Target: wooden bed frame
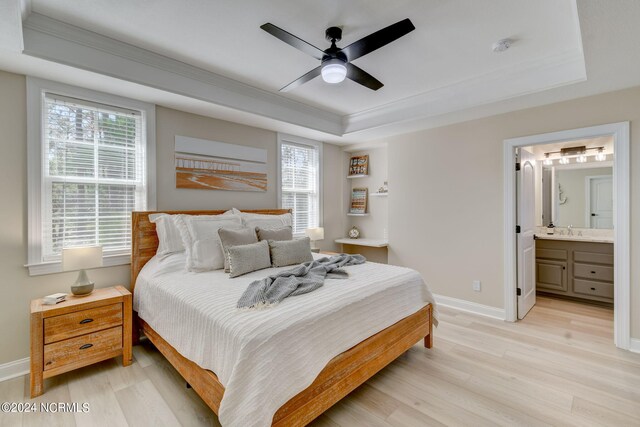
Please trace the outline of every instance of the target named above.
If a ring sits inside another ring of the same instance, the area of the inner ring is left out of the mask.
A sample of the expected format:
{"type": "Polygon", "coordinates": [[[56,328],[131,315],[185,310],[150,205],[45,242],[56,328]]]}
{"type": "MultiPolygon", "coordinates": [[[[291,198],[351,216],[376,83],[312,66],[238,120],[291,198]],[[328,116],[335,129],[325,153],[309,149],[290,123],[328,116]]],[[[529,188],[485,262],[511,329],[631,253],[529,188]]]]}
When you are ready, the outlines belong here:
{"type": "MultiPolygon", "coordinates": [[[[273,420],[273,426],[302,426],[306,425],[406,351],[423,338],[425,347],[431,348],[433,343],[432,324],[432,306],[428,303],[420,310],[372,336],[332,359],[322,371],[311,385],[292,398],[275,413],[273,420]]],[[[225,389],[213,372],[204,369],[180,354],[145,322],[134,313],[134,343],[141,330],[212,410],[217,414],[225,389]]],[[[141,269],[156,253],[158,242],[155,226],[148,218],[153,212],[132,212],[132,223],[131,293],[134,293],[136,279],[141,269]]],[[[209,215],[223,214],[223,209],[214,211],[161,211],[172,214],[209,215]]],[[[247,210],[243,212],[277,215],[290,212],[290,210],[274,209],[276,210],[247,210]]]]}

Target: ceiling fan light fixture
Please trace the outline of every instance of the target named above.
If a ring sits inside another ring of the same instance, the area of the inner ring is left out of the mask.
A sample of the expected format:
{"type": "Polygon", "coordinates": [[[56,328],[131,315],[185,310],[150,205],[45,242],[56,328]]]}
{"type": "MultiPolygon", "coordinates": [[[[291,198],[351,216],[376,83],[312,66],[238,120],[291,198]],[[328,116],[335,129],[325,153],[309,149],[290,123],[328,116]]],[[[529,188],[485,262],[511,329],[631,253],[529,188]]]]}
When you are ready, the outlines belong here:
{"type": "Polygon", "coordinates": [[[345,63],[338,59],[332,59],[325,62],[324,63],[321,70],[321,74],[324,81],[328,83],[334,84],[342,82],[346,77],[347,73],[347,69],[345,63]]]}

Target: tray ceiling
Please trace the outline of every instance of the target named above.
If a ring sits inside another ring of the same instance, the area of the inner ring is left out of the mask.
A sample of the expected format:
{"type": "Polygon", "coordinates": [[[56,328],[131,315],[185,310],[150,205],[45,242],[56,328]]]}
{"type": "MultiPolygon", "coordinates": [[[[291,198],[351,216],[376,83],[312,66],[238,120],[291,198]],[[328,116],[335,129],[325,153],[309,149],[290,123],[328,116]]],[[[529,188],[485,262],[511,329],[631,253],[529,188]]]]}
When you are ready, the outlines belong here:
{"type": "Polygon", "coordinates": [[[629,87],[640,84],[640,55],[634,45],[640,34],[640,1],[599,2],[591,0],[492,0],[480,2],[471,0],[376,1],[366,0],[336,1],[225,1],[193,0],[182,2],[167,0],[143,1],[1,0],[0,17],[0,68],[11,71],[118,94],[195,113],[337,143],[365,142],[392,135],[629,87]],[[289,93],[278,93],[278,89],[317,65],[317,61],[265,33],[258,26],[269,21],[324,49],[324,28],[334,25],[343,27],[343,46],[408,16],[417,30],[371,54],[353,62],[386,84],[376,93],[349,81],[330,86],[317,79],[289,93]],[[498,54],[491,51],[492,43],[507,36],[515,41],[509,51],[498,54]]]}
{"type": "Polygon", "coordinates": [[[453,90],[459,85],[490,80],[502,98],[517,95],[504,90],[495,81],[500,74],[509,79],[514,70],[528,82],[517,92],[531,92],[585,78],[579,26],[575,2],[571,0],[493,0],[488,2],[472,0],[442,1],[407,0],[390,2],[365,0],[289,1],[222,1],[194,0],[179,2],[171,0],[147,1],[111,0],[107,2],[95,0],[32,0],[32,11],[178,60],[276,94],[342,115],[352,115],[444,89],[453,90]],[[270,36],[258,27],[265,22],[271,22],[323,49],[329,46],[323,34],[328,26],[342,26],[344,39],[338,45],[343,46],[408,16],[417,28],[409,35],[353,62],[386,84],[375,93],[349,80],[332,86],[317,78],[289,93],[281,94],[278,89],[318,65],[318,61],[270,36]],[[582,62],[560,81],[538,71],[539,66],[550,67],[564,65],[568,61],[582,62]],[[512,48],[501,54],[492,53],[491,43],[506,36],[515,40],[512,48]]]}

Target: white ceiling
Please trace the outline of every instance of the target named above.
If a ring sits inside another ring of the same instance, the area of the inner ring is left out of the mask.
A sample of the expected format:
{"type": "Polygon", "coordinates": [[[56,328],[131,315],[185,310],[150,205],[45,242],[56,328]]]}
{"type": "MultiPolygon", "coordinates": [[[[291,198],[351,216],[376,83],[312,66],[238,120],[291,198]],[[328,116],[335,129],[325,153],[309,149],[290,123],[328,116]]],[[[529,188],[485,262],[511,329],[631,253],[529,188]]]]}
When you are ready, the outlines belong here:
{"type": "MultiPolygon", "coordinates": [[[[17,48],[23,36],[0,41],[0,69],[76,84],[228,120],[342,144],[375,140],[392,135],[632,86],[640,85],[640,53],[635,45],[640,38],[640,0],[541,0],[373,1],[369,0],[283,1],[177,1],[22,0],[22,9],[32,13],[24,26],[24,54],[17,48]],[[316,66],[318,62],[259,29],[264,22],[273,23],[319,47],[325,48],[324,29],[331,25],[343,25],[343,46],[408,16],[415,23],[416,31],[354,62],[386,84],[376,93],[349,81],[331,86],[318,79],[284,95],[277,89],[316,66]],[[512,48],[501,54],[491,52],[491,44],[502,36],[516,39],[512,48]],[[46,20],[48,16],[73,26],[46,20]]],[[[0,28],[20,29],[21,24],[3,11],[20,9],[20,0],[0,0],[0,28]]]]}
{"type": "MultiPolygon", "coordinates": [[[[32,0],[32,11],[144,48],[274,93],[280,88],[319,65],[319,61],[289,46],[260,29],[260,25],[270,22],[322,49],[330,47],[323,34],[328,26],[343,26],[343,39],[337,46],[345,46],[371,33],[407,17],[414,23],[416,30],[402,38],[353,62],[386,84],[376,93],[348,80],[336,85],[330,85],[317,78],[283,96],[341,114],[354,114],[428,92],[515,68],[524,74],[541,61],[562,61],[582,50],[574,0],[453,0],[397,0],[393,1],[349,0],[301,0],[255,0],[233,1],[192,0],[184,2],[172,0],[141,1],[119,0],[32,0]],[[491,51],[492,42],[506,37],[517,39],[512,48],[500,55],[491,51]]],[[[542,74],[532,76],[527,91],[541,90],[549,85],[542,74]]],[[[585,76],[575,75],[573,81],[585,76]]]]}

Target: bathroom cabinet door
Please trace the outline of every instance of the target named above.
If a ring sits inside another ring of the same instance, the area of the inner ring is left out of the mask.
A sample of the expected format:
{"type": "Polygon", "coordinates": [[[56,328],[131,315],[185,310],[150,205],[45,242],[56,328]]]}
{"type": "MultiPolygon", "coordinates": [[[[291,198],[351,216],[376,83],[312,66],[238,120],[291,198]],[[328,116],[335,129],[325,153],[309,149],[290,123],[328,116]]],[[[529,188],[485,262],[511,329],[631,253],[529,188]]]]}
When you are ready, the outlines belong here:
{"type": "Polygon", "coordinates": [[[565,292],[568,290],[568,280],[567,263],[562,261],[555,261],[538,259],[536,263],[536,287],[541,290],[565,292]]]}

